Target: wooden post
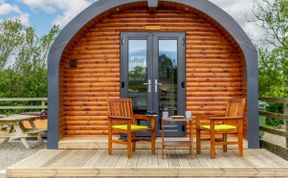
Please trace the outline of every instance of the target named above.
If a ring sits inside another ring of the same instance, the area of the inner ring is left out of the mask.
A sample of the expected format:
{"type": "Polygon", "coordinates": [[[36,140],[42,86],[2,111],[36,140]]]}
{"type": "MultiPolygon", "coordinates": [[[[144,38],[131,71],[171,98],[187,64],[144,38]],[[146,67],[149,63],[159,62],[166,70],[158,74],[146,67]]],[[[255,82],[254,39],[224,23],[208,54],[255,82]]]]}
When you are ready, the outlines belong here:
{"type": "MultiPolygon", "coordinates": [[[[41,106],[44,106],[42,107],[46,106],[46,102],[44,101],[42,101],[41,104],[41,106]]],[[[44,112],[45,110],[43,107],[41,111],[44,112]]]]}
{"type": "MultiPolygon", "coordinates": [[[[284,103],[284,114],[288,115],[288,103],[284,103]]],[[[285,120],[284,123],[286,132],[288,132],[288,120],[285,120]]],[[[286,148],[288,148],[288,139],[286,136],[286,148]]]]}

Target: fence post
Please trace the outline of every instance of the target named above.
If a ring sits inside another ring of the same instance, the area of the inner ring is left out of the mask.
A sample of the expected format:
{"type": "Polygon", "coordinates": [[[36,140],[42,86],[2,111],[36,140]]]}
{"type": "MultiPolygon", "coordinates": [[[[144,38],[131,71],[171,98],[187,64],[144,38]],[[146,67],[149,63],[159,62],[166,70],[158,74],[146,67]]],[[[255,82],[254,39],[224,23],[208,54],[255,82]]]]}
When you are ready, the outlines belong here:
{"type": "MultiPolygon", "coordinates": [[[[288,103],[284,103],[284,114],[288,115],[288,103]]],[[[288,133],[288,120],[285,120],[284,123],[286,132],[288,133]]],[[[288,138],[286,138],[286,148],[288,148],[288,138]]]]}
{"type": "MultiPolygon", "coordinates": [[[[41,101],[41,106],[46,106],[46,102],[45,101],[41,101]]],[[[42,109],[42,112],[46,111],[44,110],[46,109],[42,109]]]]}

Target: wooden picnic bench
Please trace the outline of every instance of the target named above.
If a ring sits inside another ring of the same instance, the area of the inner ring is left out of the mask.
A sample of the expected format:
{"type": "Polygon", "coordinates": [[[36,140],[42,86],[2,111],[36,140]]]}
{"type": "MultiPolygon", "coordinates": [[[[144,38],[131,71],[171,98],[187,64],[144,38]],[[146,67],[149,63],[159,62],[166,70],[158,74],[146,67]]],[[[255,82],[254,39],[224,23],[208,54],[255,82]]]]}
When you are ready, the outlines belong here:
{"type": "Polygon", "coordinates": [[[0,138],[2,138],[5,140],[1,141],[4,143],[9,141],[10,140],[16,139],[20,138],[25,147],[25,148],[29,149],[30,147],[28,143],[27,142],[26,138],[37,138],[39,142],[42,142],[42,135],[46,133],[47,129],[46,128],[42,129],[37,128],[34,122],[36,120],[40,118],[39,116],[35,115],[12,115],[2,118],[0,118],[0,138]],[[23,125],[23,121],[28,121],[31,127],[32,128],[28,128],[23,125]]]}

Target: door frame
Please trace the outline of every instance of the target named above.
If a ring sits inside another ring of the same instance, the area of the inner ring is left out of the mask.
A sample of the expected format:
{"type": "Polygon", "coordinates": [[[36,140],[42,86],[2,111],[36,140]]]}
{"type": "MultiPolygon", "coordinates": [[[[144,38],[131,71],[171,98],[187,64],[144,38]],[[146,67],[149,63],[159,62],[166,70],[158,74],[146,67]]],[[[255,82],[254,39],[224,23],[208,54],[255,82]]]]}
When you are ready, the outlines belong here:
{"type": "MultiPolygon", "coordinates": [[[[128,79],[129,79],[128,75],[129,71],[128,66],[129,66],[128,59],[128,47],[129,49],[128,42],[130,40],[147,40],[147,66],[152,66],[152,61],[148,59],[153,57],[151,52],[149,55],[148,51],[152,51],[152,45],[153,41],[152,40],[152,36],[148,33],[143,33],[125,32],[121,32],[120,51],[120,94],[121,98],[127,98],[128,96],[128,79]]],[[[151,92],[147,92],[147,110],[152,112],[153,108],[153,103],[152,99],[153,97],[153,93],[151,92]]],[[[152,69],[148,67],[147,75],[151,75],[151,76],[147,76],[147,78],[152,78],[152,72],[153,73],[152,69]]],[[[152,84],[151,89],[153,92],[153,86],[152,84]]]]}
{"type": "MultiPolygon", "coordinates": [[[[147,66],[154,66],[148,68],[147,78],[150,78],[152,83],[151,92],[147,92],[147,111],[155,111],[159,116],[159,88],[156,94],[155,92],[155,79],[158,79],[158,70],[159,44],[159,40],[173,40],[177,39],[177,47],[178,51],[177,56],[177,68],[178,66],[177,75],[178,78],[177,87],[178,114],[184,115],[186,110],[186,42],[186,36],[185,32],[121,32],[120,35],[120,96],[125,98],[128,97],[128,58],[128,51],[129,47],[128,44],[128,40],[147,40],[147,66]],[[153,46],[156,45],[156,47],[153,46]]],[[[186,135],[186,130],[185,123],[181,124],[181,122],[178,126],[178,132],[169,132],[165,133],[165,135],[174,137],[186,135]]],[[[161,135],[161,130],[160,126],[161,118],[157,118],[156,125],[156,135],[159,136],[161,135]]],[[[148,136],[145,133],[144,136],[148,136]]]]}

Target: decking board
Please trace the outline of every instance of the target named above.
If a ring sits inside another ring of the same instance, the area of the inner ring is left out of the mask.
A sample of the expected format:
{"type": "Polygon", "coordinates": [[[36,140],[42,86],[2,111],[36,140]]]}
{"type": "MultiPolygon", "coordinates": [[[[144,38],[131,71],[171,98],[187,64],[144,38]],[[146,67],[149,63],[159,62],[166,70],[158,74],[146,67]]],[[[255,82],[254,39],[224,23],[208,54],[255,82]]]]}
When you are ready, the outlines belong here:
{"type": "Polygon", "coordinates": [[[228,153],[222,153],[220,148],[214,161],[209,158],[209,150],[203,150],[202,155],[195,155],[195,159],[191,159],[188,149],[170,149],[165,154],[165,160],[161,156],[161,150],[157,150],[156,155],[152,156],[149,150],[136,150],[133,155],[132,159],[128,159],[126,150],[114,150],[113,155],[109,156],[106,150],[42,150],[27,158],[7,168],[7,177],[39,177],[44,175],[47,177],[62,177],[89,176],[93,177],[98,176],[109,176],[113,177],[118,176],[161,176],[227,176],[268,176],[272,177],[277,176],[288,177],[288,161],[285,160],[264,149],[245,149],[243,158],[238,158],[236,150],[229,150],[228,153]],[[40,160],[39,155],[45,155],[45,157],[41,156],[40,160]]]}

